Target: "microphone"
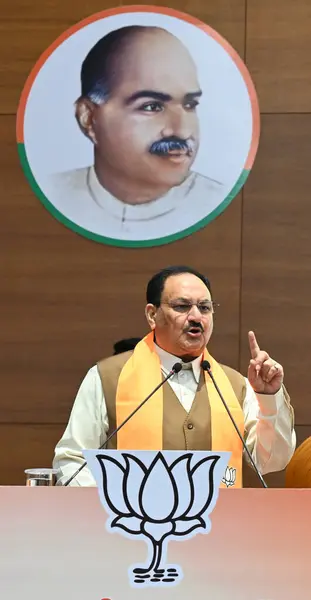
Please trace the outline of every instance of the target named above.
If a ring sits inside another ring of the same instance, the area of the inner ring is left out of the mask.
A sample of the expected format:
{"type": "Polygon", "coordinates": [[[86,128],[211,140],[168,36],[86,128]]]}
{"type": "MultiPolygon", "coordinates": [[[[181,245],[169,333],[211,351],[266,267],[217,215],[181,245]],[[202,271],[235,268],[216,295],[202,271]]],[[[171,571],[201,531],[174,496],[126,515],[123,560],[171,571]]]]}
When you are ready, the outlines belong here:
{"type": "Polygon", "coordinates": [[[257,467],[253,459],[237,426],[228,406],[227,405],[221,392],[217,384],[211,371],[211,364],[206,360],[202,360],[201,366],[204,371],[208,372],[209,375],[216,389],[227,412],[238,435],[242,443],[244,449],[247,454],[252,465],[261,483],[264,488],[268,488],[268,487],[257,467]]]}
{"type": "MultiPolygon", "coordinates": [[[[99,448],[99,450],[105,448],[109,442],[118,432],[141,408],[155,393],[159,389],[163,386],[166,381],[170,379],[173,375],[178,373],[182,368],[182,364],[177,362],[173,366],[171,370],[168,374],[144,400],[137,406],[135,410],[130,413],[128,417],[111,433],[103,444],[99,448]]],[[[86,460],[79,468],[63,485],[64,487],[69,485],[74,478],[78,475],[87,464],[86,460]]]]}

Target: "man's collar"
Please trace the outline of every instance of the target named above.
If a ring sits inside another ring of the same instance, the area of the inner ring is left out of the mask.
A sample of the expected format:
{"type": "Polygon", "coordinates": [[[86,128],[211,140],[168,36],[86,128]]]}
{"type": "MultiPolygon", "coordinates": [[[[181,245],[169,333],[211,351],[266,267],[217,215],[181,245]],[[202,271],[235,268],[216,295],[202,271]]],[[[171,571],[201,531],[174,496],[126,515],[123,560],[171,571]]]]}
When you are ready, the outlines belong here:
{"type": "Polygon", "coordinates": [[[200,376],[201,372],[202,355],[196,358],[192,361],[185,363],[179,358],[169,353],[161,348],[155,343],[154,344],[155,349],[160,359],[161,365],[166,374],[168,374],[171,369],[176,362],[181,362],[183,369],[192,369],[194,377],[197,383],[199,383],[200,376]]]}
{"type": "Polygon", "coordinates": [[[100,184],[95,171],[94,166],[89,168],[87,179],[88,190],[96,204],[108,213],[119,220],[126,221],[142,221],[163,216],[171,212],[177,208],[180,209],[180,203],[182,198],[187,199],[187,195],[194,184],[197,174],[192,172],[182,184],[173,187],[164,195],[150,202],[134,205],[127,204],[117,199],[111,194],[100,184]]]}

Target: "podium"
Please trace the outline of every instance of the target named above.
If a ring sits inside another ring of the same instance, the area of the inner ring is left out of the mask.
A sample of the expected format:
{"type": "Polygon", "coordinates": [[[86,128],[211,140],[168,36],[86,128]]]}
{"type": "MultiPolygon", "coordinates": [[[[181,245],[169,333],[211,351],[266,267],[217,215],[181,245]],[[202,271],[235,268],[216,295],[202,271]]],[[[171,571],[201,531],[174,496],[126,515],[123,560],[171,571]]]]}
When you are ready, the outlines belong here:
{"type": "Polygon", "coordinates": [[[182,569],[183,577],[177,584],[164,587],[133,586],[129,579],[129,570],[133,564],[146,562],[146,542],[138,536],[129,538],[107,529],[108,515],[103,508],[97,487],[9,487],[0,487],[1,514],[0,519],[0,584],[1,598],[8,600],[57,600],[177,600],[294,600],[310,600],[311,588],[309,575],[311,554],[311,490],[269,489],[219,489],[217,501],[210,515],[211,529],[205,534],[198,533],[184,542],[174,538],[169,541],[166,562],[182,569]]]}

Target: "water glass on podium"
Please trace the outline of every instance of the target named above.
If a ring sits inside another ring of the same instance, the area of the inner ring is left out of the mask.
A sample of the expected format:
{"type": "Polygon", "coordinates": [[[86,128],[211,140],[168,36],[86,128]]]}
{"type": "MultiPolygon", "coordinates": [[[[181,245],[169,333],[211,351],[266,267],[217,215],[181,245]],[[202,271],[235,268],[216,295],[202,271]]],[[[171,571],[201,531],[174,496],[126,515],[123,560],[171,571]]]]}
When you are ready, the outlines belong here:
{"type": "Polygon", "coordinates": [[[26,479],[26,486],[56,486],[56,478],[57,470],[50,468],[37,468],[33,469],[25,469],[26,479]]]}

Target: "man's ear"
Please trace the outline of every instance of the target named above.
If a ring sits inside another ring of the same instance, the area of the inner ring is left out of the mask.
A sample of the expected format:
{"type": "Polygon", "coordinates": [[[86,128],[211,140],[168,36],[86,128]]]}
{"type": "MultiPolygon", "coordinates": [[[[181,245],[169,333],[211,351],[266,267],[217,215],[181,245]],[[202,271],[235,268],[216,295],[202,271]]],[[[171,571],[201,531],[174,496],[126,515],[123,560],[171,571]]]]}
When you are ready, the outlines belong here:
{"type": "Polygon", "coordinates": [[[94,113],[95,107],[94,103],[90,100],[81,96],[75,103],[75,113],[76,119],[81,130],[94,144],[97,144],[96,136],[93,125],[94,123],[94,113]]]}
{"type": "Polygon", "coordinates": [[[156,319],[157,307],[152,304],[147,304],[145,310],[145,312],[146,318],[151,329],[152,330],[154,330],[156,326],[156,319]]]}

